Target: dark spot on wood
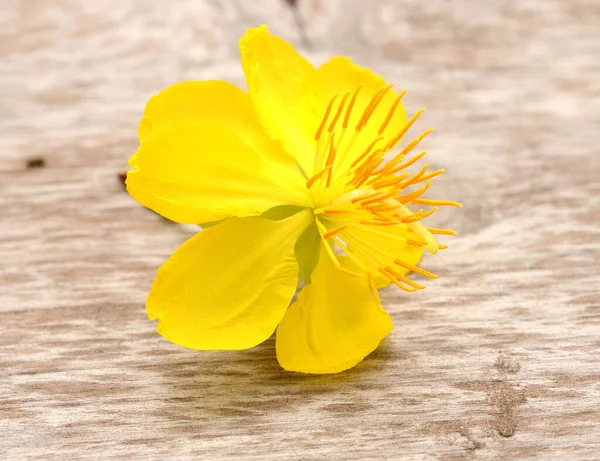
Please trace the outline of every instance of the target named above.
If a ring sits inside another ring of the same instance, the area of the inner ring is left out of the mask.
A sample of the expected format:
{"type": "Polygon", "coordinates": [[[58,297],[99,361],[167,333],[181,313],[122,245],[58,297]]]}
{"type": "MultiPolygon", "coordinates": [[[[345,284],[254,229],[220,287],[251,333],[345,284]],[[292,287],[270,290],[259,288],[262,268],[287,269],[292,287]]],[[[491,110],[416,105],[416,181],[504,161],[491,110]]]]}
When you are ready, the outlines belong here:
{"type": "Polygon", "coordinates": [[[117,178],[125,187],[127,176],[127,172],[123,171],[117,173],[117,178]]]}
{"type": "Polygon", "coordinates": [[[464,449],[472,451],[480,449],[485,447],[485,443],[475,438],[471,432],[466,424],[461,424],[458,428],[459,434],[467,439],[467,443],[463,444],[464,449]]]}
{"type": "Polygon", "coordinates": [[[517,410],[518,406],[527,401],[523,390],[518,388],[507,382],[495,382],[490,390],[488,394],[489,402],[496,409],[493,413],[495,422],[495,426],[499,434],[505,437],[511,437],[516,431],[518,419],[517,410]]]}
{"type": "Polygon", "coordinates": [[[29,158],[26,162],[26,166],[28,169],[43,168],[46,166],[46,160],[42,157],[31,157],[33,158],[29,158]]]}
{"type": "Polygon", "coordinates": [[[519,362],[511,358],[508,354],[504,353],[500,353],[494,365],[499,371],[507,373],[514,374],[520,371],[521,367],[519,362]]]}

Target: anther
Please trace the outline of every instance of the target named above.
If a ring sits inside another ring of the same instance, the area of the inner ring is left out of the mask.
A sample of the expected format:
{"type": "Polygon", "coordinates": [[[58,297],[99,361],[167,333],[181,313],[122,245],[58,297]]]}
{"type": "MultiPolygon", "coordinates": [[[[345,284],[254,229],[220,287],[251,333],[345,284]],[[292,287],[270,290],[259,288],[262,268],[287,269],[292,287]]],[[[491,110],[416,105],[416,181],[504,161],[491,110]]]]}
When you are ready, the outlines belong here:
{"type": "Polygon", "coordinates": [[[328,131],[328,132],[332,132],[341,114],[344,107],[346,101],[350,93],[346,93],[343,97],[333,118],[329,126],[328,131]]]}
{"type": "Polygon", "coordinates": [[[356,126],[356,131],[361,131],[365,127],[369,120],[372,114],[379,104],[382,99],[389,90],[394,85],[390,84],[383,87],[375,93],[370,102],[365,109],[361,118],[356,126]]]}
{"type": "Polygon", "coordinates": [[[310,189],[313,184],[321,177],[333,168],[330,164],[318,172],[309,179],[306,184],[306,189],[310,189]]]}
{"type": "Polygon", "coordinates": [[[380,135],[384,132],[397,108],[398,105],[406,93],[407,89],[403,89],[394,102],[387,115],[386,118],[380,127],[378,131],[379,136],[380,135]]]}
{"type": "Polygon", "coordinates": [[[315,140],[319,140],[321,136],[323,130],[333,106],[333,105],[336,100],[338,96],[336,94],[329,102],[321,122],[315,136],[315,140]]]}
{"type": "Polygon", "coordinates": [[[344,130],[345,129],[349,126],[348,125],[351,114],[353,108],[359,92],[361,91],[364,86],[364,83],[361,83],[356,89],[353,94],[345,114],[342,126],[344,130]]]}
{"type": "Polygon", "coordinates": [[[457,236],[457,234],[455,231],[447,229],[431,228],[427,228],[425,229],[434,234],[457,236]]]}

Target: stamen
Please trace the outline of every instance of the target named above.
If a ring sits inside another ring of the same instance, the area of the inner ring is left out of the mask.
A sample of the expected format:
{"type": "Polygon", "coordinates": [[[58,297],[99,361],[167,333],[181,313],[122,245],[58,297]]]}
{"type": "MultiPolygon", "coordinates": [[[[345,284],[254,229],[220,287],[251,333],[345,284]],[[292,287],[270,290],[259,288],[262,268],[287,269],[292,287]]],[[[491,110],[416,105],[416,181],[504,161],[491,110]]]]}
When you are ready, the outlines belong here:
{"type": "MultiPolygon", "coordinates": [[[[405,243],[407,238],[398,236],[375,229],[371,228],[361,228],[363,231],[372,233],[380,236],[389,238],[393,240],[400,241],[404,243],[405,243]]],[[[390,257],[390,259],[395,259],[390,255],[385,255],[390,257]]]]}
{"type": "Polygon", "coordinates": [[[399,282],[397,277],[395,275],[391,270],[392,269],[385,267],[387,268],[382,268],[378,269],[381,273],[389,279],[391,283],[392,283],[403,290],[409,292],[416,292],[418,288],[414,287],[414,288],[407,287],[399,282]]]}
{"type": "Polygon", "coordinates": [[[409,203],[415,198],[419,196],[427,190],[431,185],[431,181],[428,181],[425,185],[411,193],[402,196],[396,197],[397,201],[403,204],[409,203]]]}
{"type": "Polygon", "coordinates": [[[375,191],[375,192],[370,193],[362,196],[356,197],[350,200],[351,203],[357,203],[362,201],[367,200],[371,198],[379,195],[380,193],[379,191],[375,191]]]}
{"type": "Polygon", "coordinates": [[[445,173],[445,169],[442,169],[431,172],[418,178],[418,180],[416,181],[411,180],[410,183],[405,186],[404,187],[425,181],[441,175],[441,174],[445,173]]]}
{"type": "Polygon", "coordinates": [[[435,234],[446,235],[457,236],[457,232],[448,229],[430,228],[426,228],[430,233],[435,234]]]}
{"type": "Polygon", "coordinates": [[[445,206],[454,206],[459,208],[463,207],[461,203],[452,201],[436,200],[427,199],[423,198],[417,198],[411,202],[415,204],[426,205],[434,206],[432,205],[445,206]]]}
{"type": "Polygon", "coordinates": [[[368,220],[364,220],[360,222],[360,224],[367,225],[389,226],[398,226],[400,223],[397,222],[392,220],[393,221],[386,221],[368,220]]]}
{"type": "Polygon", "coordinates": [[[438,277],[438,276],[417,266],[407,263],[399,259],[394,259],[394,263],[411,271],[419,274],[431,279],[434,279],[438,277]]]}
{"type": "Polygon", "coordinates": [[[364,274],[361,274],[353,272],[349,270],[338,264],[337,266],[336,264],[336,269],[348,275],[355,277],[364,277],[364,274]]]}
{"type": "Polygon", "coordinates": [[[405,276],[399,273],[392,268],[390,267],[385,268],[394,276],[399,280],[400,280],[416,289],[425,289],[425,286],[416,283],[405,276]]]}
{"type": "MultiPolygon", "coordinates": [[[[438,208],[434,208],[425,213],[422,209],[415,213],[403,216],[401,218],[404,223],[411,223],[419,221],[423,219],[432,215],[439,210],[438,208]]],[[[413,203],[415,202],[410,202],[413,203]]]]}
{"type": "Polygon", "coordinates": [[[315,222],[321,236],[323,240],[323,244],[327,253],[337,270],[352,276],[358,277],[362,277],[363,274],[356,273],[347,269],[342,267],[333,250],[327,241],[324,237],[324,233],[326,230],[325,226],[317,219],[315,222]]]}
{"type": "Polygon", "coordinates": [[[388,174],[394,174],[412,165],[426,155],[426,152],[421,152],[415,156],[411,159],[399,165],[391,170],[388,174]]]}
{"type": "Polygon", "coordinates": [[[391,205],[383,203],[378,203],[380,204],[373,204],[365,206],[359,206],[359,209],[365,209],[370,211],[374,213],[375,212],[386,213],[384,212],[394,211],[397,209],[397,205],[391,205]]]}
{"type": "Polygon", "coordinates": [[[384,137],[383,136],[379,136],[379,137],[372,141],[366,149],[351,165],[352,168],[356,167],[357,164],[367,156],[376,144],[380,141],[384,139],[384,137]]]}
{"type": "Polygon", "coordinates": [[[424,109],[419,109],[408,121],[407,123],[400,131],[395,137],[393,137],[386,147],[386,150],[390,150],[397,145],[397,144],[403,137],[410,128],[416,121],[424,111],[424,109]]]}
{"type": "Polygon", "coordinates": [[[359,169],[357,169],[357,173],[354,179],[354,183],[357,188],[361,187],[371,176],[374,170],[380,165],[383,160],[383,156],[379,153],[383,151],[380,149],[378,149],[370,155],[363,163],[359,169]]]}
{"type": "Polygon", "coordinates": [[[327,239],[346,229],[352,225],[350,224],[347,224],[340,226],[328,231],[327,233],[323,234],[323,238],[327,239]]]}
{"type": "Polygon", "coordinates": [[[369,120],[372,114],[379,104],[381,100],[393,85],[394,84],[390,84],[383,87],[375,93],[370,102],[365,109],[361,118],[356,126],[356,131],[361,131],[365,127],[369,120]]]}
{"type": "Polygon", "coordinates": [[[361,83],[356,89],[354,92],[347,109],[346,112],[343,122],[342,126],[344,130],[348,127],[349,119],[356,100],[359,92],[361,91],[364,86],[364,83],[361,83]]]}
{"type": "Polygon", "coordinates": [[[346,210],[340,209],[336,209],[326,208],[324,209],[323,210],[324,214],[330,215],[343,214],[349,213],[353,213],[355,212],[354,209],[344,209],[346,210]]]}
{"type": "Polygon", "coordinates": [[[381,305],[381,301],[372,273],[369,271],[367,274],[368,279],[371,290],[376,301],[377,305],[381,305]]]}
{"type": "Polygon", "coordinates": [[[352,252],[345,243],[339,236],[334,236],[334,240],[343,250],[346,256],[351,259],[363,270],[367,273],[371,271],[352,253],[352,252]]]}
{"type": "MultiPolygon", "coordinates": [[[[415,139],[408,144],[386,164],[380,169],[374,172],[377,174],[388,174],[391,169],[395,167],[398,163],[402,161],[405,156],[429,134],[434,130],[430,129],[424,132],[415,139]]],[[[384,149],[384,151],[388,151],[387,145],[384,149]]]]}
{"type": "Polygon", "coordinates": [[[332,121],[329,126],[328,131],[328,132],[332,132],[341,114],[344,107],[346,101],[350,93],[346,93],[343,97],[339,105],[335,115],[332,120],[332,121]]]}
{"type": "Polygon", "coordinates": [[[428,164],[425,164],[418,173],[417,173],[410,179],[404,183],[399,188],[404,189],[411,185],[421,182],[420,179],[424,174],[429,166],[428,164]]]}
{"type": "Polygon", "coordinates": [[[336,100],[338,96],[339,95],[335,95],[329,102],[326,110],[318,129],[315,136],[315,140],[319,140],[330,113],[332,109],[333,105],[336,100]]]}
{"type": "Polygon", "coordinates": [[[311,187],[319,178],[332,169],[332,165],[329,165],[324,168],[315,174],[307,181],[306,186],[307,189],[310,189],[311,187]]]}
{"type": "Polygon", "coordinates": [[[329,152],[328,157],[326,161],[326,168],[329,168],[327,175],[326,183],[326,187],[329,187],[331,183],[331,179],[332,175],[333,165],[337,150],[335,147],[335,143],[334,138],[335,133],[332,133],[330,139],[329,148],[329,152]]]}
{"type": "Polygon", "coordinates": [[[385,200],[392,197],[397,194],[397,190],[393,190],[389,192],[384,194],[381,194],[380,192],[379,196],[373,198],[369,200],[362,202],[362,206],[365,206],[370,204],[373,203],[385,200]]]}
{"type": "Polygon", "coordinates": [[[393,187],[397,189],[399,188],[395,187],[400,184],[410,176],[410,172],[406,172],[401,175],[397,176],[393,176],[393,179],[389,179],[385,181],[383,181],[384,178],[390,176],[381,177],[381,179],[377,179],[373,181],[369,181],[369,185],[370,184],[379,189],[387,187],[393,187]]]}
{"type": "Polygon", "coordinates": [[[406,93],[407,89],[403,89],[396,99],[389,111],[386,117],[386,118],[380,127],[377,134],[381,135],[384,131],[391,120],[392,117],[395,112],[396,109],[401,100],[406,93]]]}

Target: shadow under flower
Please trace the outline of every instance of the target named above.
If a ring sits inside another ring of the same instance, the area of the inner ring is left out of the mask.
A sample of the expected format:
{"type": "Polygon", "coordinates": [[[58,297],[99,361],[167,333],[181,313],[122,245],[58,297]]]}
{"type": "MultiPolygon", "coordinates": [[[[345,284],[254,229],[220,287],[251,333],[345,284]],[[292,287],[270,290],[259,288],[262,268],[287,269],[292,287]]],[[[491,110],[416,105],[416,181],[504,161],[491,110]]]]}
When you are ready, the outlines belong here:
{"type": "Polygon", "coordinates": [[[198,424],[207,423],[207,431],[217,419],[219,425],[238,425],[240,417],[252,417],[255,425],[259,418],[268,419],[273,413],[300,412],[303,407],[328,405],[332,404],[340,408],[354,403],[346,397],[354,392],[374,388],[385,372],[386,364],[392,355],[392,349],[385,339],[379,348],[354,368],[337,374],[325,375],[311,375],[285,371],[279,365],[275,356],[275,340],[273,336],[258,347],[243,351],[195,351],[183,349],[162,356],[149,370],[160,375],[161,387],[160,407],[154,415],[167,416],[173,420],[195,420],[198,424]]]}

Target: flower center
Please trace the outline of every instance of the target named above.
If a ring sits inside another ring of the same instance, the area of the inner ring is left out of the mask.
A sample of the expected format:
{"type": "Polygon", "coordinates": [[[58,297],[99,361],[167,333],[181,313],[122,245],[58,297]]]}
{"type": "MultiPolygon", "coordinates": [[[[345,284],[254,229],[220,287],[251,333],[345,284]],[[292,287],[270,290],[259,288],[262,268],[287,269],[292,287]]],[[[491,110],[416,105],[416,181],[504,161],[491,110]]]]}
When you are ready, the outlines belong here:
{"type": "Polygon", "coordinates": [[[433,129],[425,131],[385,161],[386,154],[394,152],[409,129],[424,111],[419,109],[398,131],[391,133],[387,129],[397,110],[405,91],[398,94],[386,110],[382,110],[382,101],[393,85],[386,85],[374,93],[359,113],[357,99],[364,87],[361,83],[353,92],[335,96],[330,100],[315,135],[316,151],[313,176],[308,179],[306,186],[313,196],[317,226],[330,256],[337,268],[354,276],[367,276],[373,286],[373,272],[378,272],[406,291],[415,291],[423,287],[407,279],[399,271],[411,270],[435,278],[433,274],[406,263],[386,250],[387,245],[377,245],[372,242],[402,243],[409,246],[424,247],[433,253],[445,247],[437,244],[431,233],[456,235],[452,230],[424,228],[420,221],[436,212],[438,208],[411,210],[408,205],[439,206],[462,206],[456,202],[433,200],[421,197],[431,186],[431,179],[442,174],[445,170],[427,171],[429,165],[425,165],[414,175],[405,170],[425,156],[425,151],[409,157],[414,149],[433,129]],[[353,271],[343,265],[339,252],[352,262],[353,271]]]}

